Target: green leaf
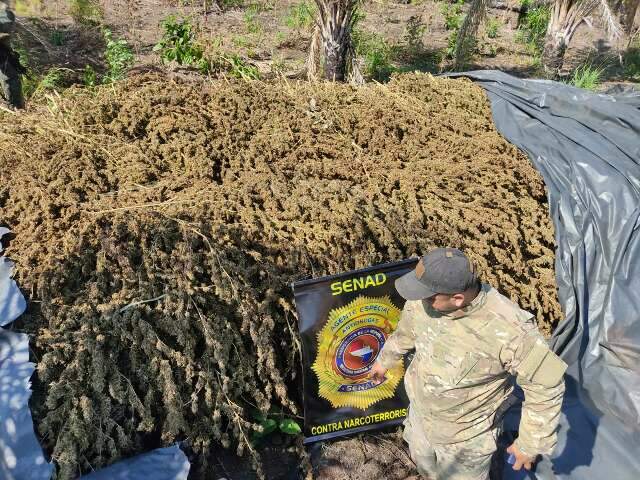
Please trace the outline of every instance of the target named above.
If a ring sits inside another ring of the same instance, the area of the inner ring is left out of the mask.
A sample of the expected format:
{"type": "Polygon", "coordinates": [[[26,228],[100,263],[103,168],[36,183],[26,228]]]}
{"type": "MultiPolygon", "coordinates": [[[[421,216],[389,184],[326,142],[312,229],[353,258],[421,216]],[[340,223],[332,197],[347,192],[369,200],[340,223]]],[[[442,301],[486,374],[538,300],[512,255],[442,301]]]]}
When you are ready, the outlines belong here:
{"type": "Polygon", "coordinates": [[[289,418],[284,418],[280,423],[279,427],[282,432],[288,434],[292,435],[296,435],[301,433],[301,429],[297,422],[289,418]]]}
{"type": "Polygon", "coordinates": [[[267,419],[262,422],[260,422],[261,427],[262,425],[263,431],[261,432],[255,432],[257,437],[263,437],[268,435],[278,428],[276,427],[278,426],[276,421],[272,419],[267,419]]]}

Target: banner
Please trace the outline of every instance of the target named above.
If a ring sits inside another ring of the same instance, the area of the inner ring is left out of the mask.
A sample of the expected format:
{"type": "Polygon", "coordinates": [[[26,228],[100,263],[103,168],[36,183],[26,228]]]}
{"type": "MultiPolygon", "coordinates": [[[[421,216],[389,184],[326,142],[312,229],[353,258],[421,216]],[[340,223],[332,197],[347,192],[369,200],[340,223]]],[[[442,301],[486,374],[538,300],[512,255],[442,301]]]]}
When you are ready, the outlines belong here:
{"type": "Polygon", "coordinates": [[[306,443],[401,423],[407,415],[408,401],[402,381],[406,365],[402,362],[388,371],[386,380],[377,385],[368,378],[368,374],[387,338],[396,329],[405,300],[395,291],[394,280],[415,268],[417,258],[398,262],[383,264],[332,276],[295,282],[293,288],[302,343],[305,423],[304,434],[306,443]]]}

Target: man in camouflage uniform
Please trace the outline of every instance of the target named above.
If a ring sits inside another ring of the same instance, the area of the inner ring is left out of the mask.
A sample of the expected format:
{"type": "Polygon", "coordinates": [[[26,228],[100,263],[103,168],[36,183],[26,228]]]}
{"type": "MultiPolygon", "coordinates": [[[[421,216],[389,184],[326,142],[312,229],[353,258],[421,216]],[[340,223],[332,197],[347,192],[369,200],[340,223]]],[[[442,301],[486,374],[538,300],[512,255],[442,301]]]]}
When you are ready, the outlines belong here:
{"type": "Polygon", "coordinates": [[[4,99],[12,106],[20,109],[23,105],[23,100],[21,90],[21,85],[20,74],[24,72],[20,64],[18,55],[12,50],[10,42],[14,26],[15,17],[12,11],[14,0],[0,0],[0,99],[4,99]]]}
{"type": "Polygon", "coordinates": [[[518,439],[506,450],[515,457],[514,469],[530,468],[538,455],[551,453],[556,444],[556,432],[564,390],[563,376],[567,365],[552,352],[538,330],[531,315],[488,285],[480,283],[469,260],[457,249],[446,248],[435,250],[421,258],[415,270],[397,280],[396,289],[407,300],[396,330],[387,340],[370,374],[377,381],[382,381],[386,372],[410,350],[415,349],[415,355],[405,375],[405,386],[410,402],[409,414],[405,422],[404,437],[421,475],[436,480],[484,480],[488,478],[492,456],[496,449],[496,413],[513,391],[513,376],[525,394],[518,439]]]}

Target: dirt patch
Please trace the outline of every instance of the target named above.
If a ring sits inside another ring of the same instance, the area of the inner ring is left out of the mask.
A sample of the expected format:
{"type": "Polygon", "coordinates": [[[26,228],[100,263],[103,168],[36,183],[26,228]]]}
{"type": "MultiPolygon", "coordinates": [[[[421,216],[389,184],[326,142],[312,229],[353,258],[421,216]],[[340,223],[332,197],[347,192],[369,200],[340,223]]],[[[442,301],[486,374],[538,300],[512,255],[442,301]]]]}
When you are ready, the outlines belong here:
{"type": "Polygon", "coordinates": [[[402,438],[401,431],[393,433],[384,433],[363,435],[352,438],[336,440],[330,443],[316,444],[311,449],[311,456],[314,467],[314,474],[316,478],[327,480],[355,480],[376,479],[403,480],[418,474],[415,465],[411,459],[408,448],[402,438]]]}
{"type": "Polygon", "coordinates": [[[419,254],[439,245],[463,248],[476,261],[483,278],[536,315],[543,331],[548,333],[561,317],[554,278],[554,244],[543,182],[526,157],[496,132],[484,92],[467,80],[438,79],[426,74],[395,77],[389,84],[358,88],[332,84],[236,82],[182,83],[147,74],[97,90],[69,90],[60,98],[50,98],[46,107],[22,114],[0,113],[0,221],[16,233],[7,253],[17,264],[17,280],[29,299],[29,309],[18,327],[30,332],[37,369],[32,406],[38,434],[59,466],[59,478],[67,479],[125,456],[184,439],[197,460],[196,478],[212,477],[218,446],[234,447],[240,455],[253,452],[248,439],[256,426],[251,409],[287,416],[301,415],[300,348],[289,282],[303,277],[324,275],[419,254]]]}

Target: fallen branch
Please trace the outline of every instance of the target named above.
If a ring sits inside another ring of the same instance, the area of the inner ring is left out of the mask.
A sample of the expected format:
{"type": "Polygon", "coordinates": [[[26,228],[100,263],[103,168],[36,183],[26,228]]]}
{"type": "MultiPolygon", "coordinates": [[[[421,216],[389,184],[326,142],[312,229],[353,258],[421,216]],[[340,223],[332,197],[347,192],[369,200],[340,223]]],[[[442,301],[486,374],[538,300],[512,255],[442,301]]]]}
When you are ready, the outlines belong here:
{"type": "Polygon", "coordinates": [[[122,313],[127,310],[136,306],[152,302],[157,301],[167,296],[167,294],[163,294],[159,296],[151,299],[133,302],[121,308],[118,312],[118,313],[122,313]]]}

